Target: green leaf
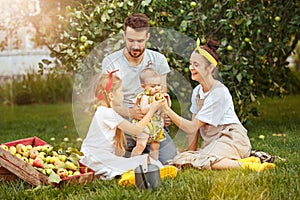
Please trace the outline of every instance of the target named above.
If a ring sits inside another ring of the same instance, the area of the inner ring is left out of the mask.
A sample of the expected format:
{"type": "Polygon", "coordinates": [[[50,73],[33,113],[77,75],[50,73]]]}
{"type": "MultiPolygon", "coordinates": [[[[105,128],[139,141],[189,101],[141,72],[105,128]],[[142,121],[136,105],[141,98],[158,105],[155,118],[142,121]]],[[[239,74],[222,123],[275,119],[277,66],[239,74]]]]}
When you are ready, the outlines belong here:
{"type": "Polygon", "coordinates": [[[62,180],[58,174],[57,174],[53,171],[52,171],[49,176],[48,178],[48,182],[51,183],[58,183],[62,180]]]}
{"type": "Polygon", "coordinates": [[[240,83],[242,79],[242,74],[240,73],[238,73],[236,77],[236,78],[240,83]]]}

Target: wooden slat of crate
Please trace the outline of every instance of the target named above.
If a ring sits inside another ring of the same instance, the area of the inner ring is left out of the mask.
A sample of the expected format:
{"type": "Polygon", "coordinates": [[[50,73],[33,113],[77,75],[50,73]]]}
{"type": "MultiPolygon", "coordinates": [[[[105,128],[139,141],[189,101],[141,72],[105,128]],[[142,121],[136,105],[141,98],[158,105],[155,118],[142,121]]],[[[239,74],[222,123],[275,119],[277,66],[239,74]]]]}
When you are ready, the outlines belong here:
{"type": "Polygon", "coordinates": [[[18,177],[6,169],[0,165],[0,181],[2,180],[9,181],[17,179],[18,177]]]}
{"type": "Polygon", "coordinates": [[[34,168],[32,166],[13,155],[9,152],[1,148],[0,149],[0,165],[9,171],[25,181],[32,185],[36,186],[41,185],[45,185],[49,184],[48,181],[48,176],[47,176],[34,168]]]}

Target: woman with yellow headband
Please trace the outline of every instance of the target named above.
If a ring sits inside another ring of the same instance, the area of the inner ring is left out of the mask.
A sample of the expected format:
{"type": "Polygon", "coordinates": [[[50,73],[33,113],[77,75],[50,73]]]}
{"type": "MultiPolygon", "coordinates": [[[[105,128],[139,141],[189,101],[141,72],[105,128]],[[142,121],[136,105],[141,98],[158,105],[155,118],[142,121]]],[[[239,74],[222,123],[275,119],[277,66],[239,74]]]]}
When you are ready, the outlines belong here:
{"type": "Polygon", "coordinates": [[[166,113],[178,127],[187,133],[189,144],[189,151],[180,153],[173,160],[175,165],[189,165],[201,169],[213,169],[217,170],[234,168],[251,169],[257,171],[262,171],[275,167],[274,163],[261,163],[259,158],[255,157],[249,157],[251,150],[251,146],[250,141],[247,135],[247,131],[243,126],[235,113],[234,106],[231,95],[227,87],[218,80],[214,78],[214,73],[216,69],[219,58],[216,51],[220,43],[212,40],[208,40],[206,45],[201,46],[198,39],[196,48],[192,53],[190,57],[190,66],[191,78],[200,84],[193,90],[192,103],[190,110],[193,113],[191,121],[185,119],[178,115],[165,104],[164,109],[166,113]],[[199,130],[204,143],[201,148],[197,151],[198,137],[199,130]]]}

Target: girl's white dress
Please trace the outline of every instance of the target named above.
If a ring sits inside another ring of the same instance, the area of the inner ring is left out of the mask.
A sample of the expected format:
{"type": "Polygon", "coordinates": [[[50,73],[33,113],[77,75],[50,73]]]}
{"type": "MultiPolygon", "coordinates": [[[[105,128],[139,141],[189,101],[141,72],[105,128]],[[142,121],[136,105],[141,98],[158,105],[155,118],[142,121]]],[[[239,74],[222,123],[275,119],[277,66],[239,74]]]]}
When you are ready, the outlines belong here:
{"type": "MultiPolygon", "coordinates": [[[[114,154],[114,138],[117,126],[125,119],[122,117],[111,108],[108,108],[100,105],[95,113],[91,123],[86,137],[83,141],[81,148],[81,152],[84,154],[81,158],[80,162],[84,164],[95,171],[95,175],[101,175],[102,178],[107,179],[111,179],[118,175],[121,175],[125,172],[129,170],[134,169],[140,165],[144,165],[147,161],[148,154],[144,155],[136,156],[128,158],[118,156],[114,154]]],[[[163,166],[155,160],[155,164],[159,165],[163,166]]],[[[150,162],[153,162],[152,158],[150,162]]]]}

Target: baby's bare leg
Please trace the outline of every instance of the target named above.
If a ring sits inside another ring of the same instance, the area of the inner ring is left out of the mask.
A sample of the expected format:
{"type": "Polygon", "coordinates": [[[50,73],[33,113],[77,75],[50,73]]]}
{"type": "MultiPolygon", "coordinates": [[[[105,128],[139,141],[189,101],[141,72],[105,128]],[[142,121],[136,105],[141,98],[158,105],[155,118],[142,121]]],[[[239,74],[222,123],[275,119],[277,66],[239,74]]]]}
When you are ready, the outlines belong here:
{"type": "Polygon", "coordinates": [[[160,144],[159,142],[151,142],[150,145],[150,155],[153,159],[158,160],[159,156],[159,152],[160,144]]]}

